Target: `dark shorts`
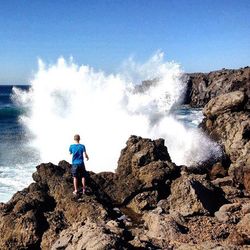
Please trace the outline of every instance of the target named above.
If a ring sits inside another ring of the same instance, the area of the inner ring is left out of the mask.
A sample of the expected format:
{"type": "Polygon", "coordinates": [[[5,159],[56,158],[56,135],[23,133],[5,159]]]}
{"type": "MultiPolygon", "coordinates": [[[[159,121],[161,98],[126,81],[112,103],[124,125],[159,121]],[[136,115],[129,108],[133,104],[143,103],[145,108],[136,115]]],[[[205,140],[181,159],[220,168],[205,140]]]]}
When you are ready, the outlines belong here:
{"type": "Polygon", "coordinates": [[[86,177],[87,173],[87,171],[86,171],[84,163],[82,164],[72,164],[72,168],[71,170],[73,177],[81,178],[86,177]]]}

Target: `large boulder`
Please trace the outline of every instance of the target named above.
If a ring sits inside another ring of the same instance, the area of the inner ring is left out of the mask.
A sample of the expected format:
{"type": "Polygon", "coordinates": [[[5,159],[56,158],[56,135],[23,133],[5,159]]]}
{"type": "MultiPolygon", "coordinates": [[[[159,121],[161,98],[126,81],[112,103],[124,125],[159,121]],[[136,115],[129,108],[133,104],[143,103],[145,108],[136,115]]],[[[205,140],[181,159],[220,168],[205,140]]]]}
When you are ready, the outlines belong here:
{"type": "Polygon", "coordinates": [[[222,193],[220,189],[218,189],[202,175],[187,175],[185,174],[172,182],[171,187],[171,194],[168,199],[170,206],[170,212],[178,212],[184,216],[189,216],[199,214],[212,214],[217,211],[220,206],[227,202],[222,193]]]}
{"type": "Polygon", "coordinates": [[[105,221],[109,216],[109,209],[106,207],[105,202],[101,203],[94,189],[90,186],[90,195],[83,197],[82,202],[73,199],[72,190],[72,178],[70,174],[70,169],[71,165],[65,162],[62,162],[57,166],[50,163],[37,166],[37,172],[34,173],[33,177],[36,183],[32,183],[29,187],[15,194],[10,201],[0,206],[0,249],[39,249],[42,245],[44,249],[49,249],[51,245],[58,237],[60,232],[74,223],[91,218],[93,222],[105,221]]]}
{"type": "Polygon", "coordinates": [[[139,193],[151,189],[160,190],[167,180],[178,174],[179,168],[173,163],[172,163],[163,139],[154,140],[146,139],[136,136],[131,136],[127,142],[127,146],[121,151],[121,155],[118,161],[118,166],[115,173],[108,173],[106,172],[96,175],[91,176],[95,181],[100,189],[109,196],[113,203],[117,205],[126,204],[135,196],[139,193]]]}
{"type": "Polygon", "coordinates": [[[220,95],[228,93],[239,90],[243,92],[248,97],[246,100],[246,106],[249,110],[250,106],[250,67],[243,68],[234,70],[224,69],[207,73],[194,73],[188,74],[189,79],[187,83],[187,92],[185,98],[185,104],[189,104],[194,107],[204,107],[211,99],[220,95]]]}
{"type": "Polygon", "coordinates": [[[144,214],[143,219],[145,222],[146,227],[145,234],[153,243],[155,245],[163,249],[165,249],[172,245],[181,234],[185,232],[185,227],[184,227],[176,221],[175,217],[169,214],[168,215],[160,214],[157,213],[153,211],[144,214]]]}
{"type": "Polygon", "coordinates": [[[36,184],[31,184],[30,186],[22,191],[17,192],[9,202],[3,205],[0,210],[0,249],[36,249],[39,247],[41,239],[43,233],[49,226],[44,215],[47,211],[48,212],[54,208],[55,204],[53,198],[47,194],[46,187],[42,186],[41,187],[36,184]]]}
{"type": "Polygon", "coordinates": [[[229,93],[215,98],[210,101],[203,111],[206,116],[202,123],[203,128],[211,137],[219,142],[223,147],[225,153],[229,160],[229,165],[228,173],[233,179],[235,183],[243,184],[248,191],[250,191],[249,179],[250,153],[250,112],[243,105],[243,93],[239,91],[229,93]],[[212,104],[216,104],[214,109],[212,104]]]}
{"type": "Polygon", "coordinates": [[[209,101],[206,105],[203,110],[203,114],[208,118],[215,117],[225,112],[232,110],[237,110],[243,103],[245,99],[244,93],[241,91],[234,91],[236,92],[232,92],[221,95],[214,98],[209,101]]]}
{"type": "Polygon", "coordinates": [[[236,226],[236,230],[232,231],[228,239],[228,242],[236,245],[240,245],[249,244],[250,240],[250,213],[247,213],[236,226]]]}
{"type": "Polygon", "coordinates": [[[80,249],[93,250],[91,249],[99,250],[118,249],[122,249],[122,245],[125,243],[122,240],[122,231],[118,227],[113,225],[112,228],[109,224],[101,223],[95,223],[88,220],[86,222],[78,223],[74,224],[70,227],[66,229],[61,232],[59,237],[55,243],[52,246],[51,250],[58,250],[63,249],[67,250],[80,249]]]}

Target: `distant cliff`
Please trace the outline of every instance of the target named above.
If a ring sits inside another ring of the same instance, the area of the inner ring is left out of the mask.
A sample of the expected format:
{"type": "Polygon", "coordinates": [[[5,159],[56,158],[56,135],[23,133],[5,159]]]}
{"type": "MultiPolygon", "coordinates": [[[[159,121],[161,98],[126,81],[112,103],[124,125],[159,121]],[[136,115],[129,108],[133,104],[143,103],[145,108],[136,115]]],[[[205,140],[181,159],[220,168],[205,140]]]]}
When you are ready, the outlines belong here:
{"type": "Polygon", "coordinates": [[[222,94],[228,93],[234,91],[239,90],[245,93],[248,98],[246,105],[249,110],[250,106],[250,102],[249,100],[250,94],[250,67],[244,67],[246,68],[234,69],[224,69],[207,73],[195,73],[187,74],[189,78],[187,85],[188,85],[186,95],[184,102],[185,104],[189,104],[194,107],[203,107],[213,98],[222,94]]]}

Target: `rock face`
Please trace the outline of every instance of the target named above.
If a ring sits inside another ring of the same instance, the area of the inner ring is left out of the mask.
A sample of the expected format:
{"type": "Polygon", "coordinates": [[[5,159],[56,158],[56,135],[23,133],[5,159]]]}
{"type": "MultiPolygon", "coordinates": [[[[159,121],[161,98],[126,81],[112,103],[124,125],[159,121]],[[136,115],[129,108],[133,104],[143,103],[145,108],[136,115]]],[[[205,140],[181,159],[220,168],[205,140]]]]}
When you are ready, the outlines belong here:
{"type": "Polygon", "coordinates": [[[196,214],[212,214],[217,211],[220,206],[227,202],[220,192],[215,187],[212,183],[206,180],[205,176],[197,175],[184,175],[174,181],[171,186],[171,194],[168,199],[170,206],[170,212],[177,212],[184,216],[188,216],[196,214]]]}
{"type": "Polygon", "coordinates": [[[145,139],[135,136],[131,136],[127,142],[127,146],[122,151],[118,162],[118,166],[115,173],[101,173],[98,175],[94,175],[93,178],[97,184],[99,189],[106,193],[110,198],[114,204],[118,205],[127,204],[136,194],[156,188],[160,190],[162,185],[164,186],[165,181],[175,175],[178,171],[177,167],[172,163],[166,147],[164,145],[164,140],[162,139],[155,140],[145,139]]]}
{"type": "Polygon", "coordinates": [[[37,166],[37,170],[33,175],[34,182],[30,186],[15,194],[9,202],[0,204],[0,250],[29,249],[33,250],[40,249],[66,250],[77,249],[199,249],[242,249],[249,247],[249,214],[250,200],[249,196],[242,194],[229,175],[216,180],[216,174],[211,181],[209,175],[201,175],[176,165],[172,163],[163,139],[153,140],[143,138],[136,136],[131,136],[128,140],[126,146],[121,152],[116,173],[90,173],[87,179],[87,191],[85,195],[74,197],[72,193],[73,189],[72,178],[70,172],[71,165],[63,160],[57,166],[50,163],[37,166]]]}
{"type": "Polygon", "coordinates": [[[246,67],[236,70],[232,70],[224,69],[208,73],[196,73],[188,74],[189,79],[187,92],[185,100],[185,104],[189,104],[194,107],[203,107],[213,98],[217,96],[239,90],[243,92],[247,98],[246,104],[245,104],[248,109],[250,108],[250,67],[246,67]]]}
{"type": "Polygon", "coordinates": [[[240,91],[234,91],[236,92],[232,92],[225,94],[221,95],[210,100],[203,110],[204,115],[207,117],[212,118],[217,116],[228,111],[230,111],[240,109],[240,106],[242,106],[244,102],[245,99],[244,92],[240,91]]]}
{"type": "Polygon", "coordinates": [[[236,183],[243,184],[248,191],[250,191],[249,187],[250,173],[250,125],[250,111],[243,105],[245,101],[244,93],[240,91],[236,91],[231,93],[221,95],[210,100],[208,104],[204,107],[203,112],[205,116],[202,125],[204,129],[209,135],[220,143],[224,148],[224,150],[230,161],[229,173],[233,178],[236,183]]]}

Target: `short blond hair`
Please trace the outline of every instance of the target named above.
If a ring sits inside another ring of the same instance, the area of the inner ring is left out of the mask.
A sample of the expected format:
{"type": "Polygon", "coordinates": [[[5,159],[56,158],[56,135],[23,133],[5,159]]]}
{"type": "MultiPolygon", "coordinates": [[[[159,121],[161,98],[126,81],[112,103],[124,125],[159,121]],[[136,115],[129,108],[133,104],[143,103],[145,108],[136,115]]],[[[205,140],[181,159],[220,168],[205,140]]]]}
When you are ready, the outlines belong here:
{"type": "Polygon", "coordinates": [[[80,140],[80,136],[81,135],[77,134],[75,135],[74,136],[74,140],[79,142],[80,140]]]}

